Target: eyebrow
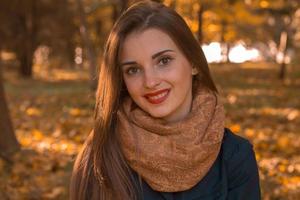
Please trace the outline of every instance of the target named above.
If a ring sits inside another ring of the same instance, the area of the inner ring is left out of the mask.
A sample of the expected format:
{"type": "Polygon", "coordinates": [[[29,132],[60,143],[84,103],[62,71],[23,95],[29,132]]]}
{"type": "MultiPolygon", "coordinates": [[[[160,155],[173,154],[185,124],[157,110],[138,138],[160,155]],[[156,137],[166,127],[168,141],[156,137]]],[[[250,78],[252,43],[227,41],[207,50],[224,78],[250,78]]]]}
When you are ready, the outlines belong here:
{"type": "MultiPolygon", "coordinates": [[[[166,52],[174,52],[174,50],[168,49],[164,50],[158,52],[151,56],[152,58],[153,59],[154,59],[163,54],[166,52]]],[[[122,63],[121,62],[121,67],[125,65],[129,65],[136,64],[138,63],[134,61],[130,61],[122,63]]]]}
{"type": "Polygon", "coordinates": [[[170,49],[168,49],[155,53],[156,54],[152,55],[152,59],[154,59],[159,56],[166,52],[170,52],[168,51],[174,52],[174,51],[170,49]]]}

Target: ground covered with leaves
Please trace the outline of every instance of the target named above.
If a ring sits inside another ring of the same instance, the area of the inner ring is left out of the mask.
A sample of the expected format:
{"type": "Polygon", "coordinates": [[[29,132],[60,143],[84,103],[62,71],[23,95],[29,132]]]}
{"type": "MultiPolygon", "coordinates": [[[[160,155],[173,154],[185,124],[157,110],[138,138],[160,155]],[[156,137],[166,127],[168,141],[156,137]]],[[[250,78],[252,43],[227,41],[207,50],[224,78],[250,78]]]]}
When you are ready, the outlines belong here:
{"type": "MultiPolygon", "coordinates": [[[[47,76],[38,75],[32,80],[21,79],[12,71],[5,71],[5,87],[10,110],[17,137],[22,147],[22,151],[16,154],[13,159],[15,163],[7,163],[0,159],[0,197],[4,199],[68,199],[68,189],[71,171],[74,159],[87,135],[91,131],[94,103],[94,95],[89,89],[88,72],[80,70],[52,70],[47,76]]],[[[274,199],[300,199],[300,93],[300,69],[295,66],[289,66],[288,79],[284,82],[277,80],[278,66],[267,63],[247,63],[241,64],[211,65],[212,73],[224,102],[227,116],[226,126],[232,129],[232,131],[249,139],[254,146],[259,167],[263,200],[274,199]]]]}

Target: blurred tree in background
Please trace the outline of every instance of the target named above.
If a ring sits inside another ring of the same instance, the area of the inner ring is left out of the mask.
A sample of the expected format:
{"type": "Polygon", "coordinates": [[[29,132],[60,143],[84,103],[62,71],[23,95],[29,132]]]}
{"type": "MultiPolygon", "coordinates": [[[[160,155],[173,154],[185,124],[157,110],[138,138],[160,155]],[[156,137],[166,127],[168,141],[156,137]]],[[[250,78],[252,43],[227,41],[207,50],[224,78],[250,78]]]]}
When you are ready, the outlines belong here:
{"type": "Polygon", "coordinates": [[[9,162],[11,162],[11,158],[12,154],[19,150],[20,148],[19,144],[16,138],[12,123],[10,118],[7,104],[5,96],[3,83],[2,72],[2,67],[0,62],[0,114],[0,158],[2,158],[9,162]]]}
{"type": "Polygon", "coordinates": [[[280,0],[276,0],[269,3],[269,2],[260,3],[260,6],[256,6],[257,13],[261,14],[265,17],[265,21],[263,25],[263,29],[266,32],[265,37],[267,34],[269,38],[264,38],[264,40],[269,41],[269,45],[274,45],[277,50],[274,60],[281,65],[280,66],[279,78],[284,79],[286,75],[287,51],[289,48],[294,49],[298,46],[294,42],[294,35],[297,31],[295,28],[300,25],[296,20],[296,12],[300,13],[299,6],[299,0],[286,0],[284,1],[280,0]]]}
{"type": "MultiPolygon", "coordinates": [[[[95,89],[97,80],[96,72],[105,39],[115,20],[126,8],[138,0],[38,0],[2,0],[0,8],[1,13],[0,18],[1,23],[0,36],[2,43],[2,49],[6,51],[12,51],[16,56],[18,62],[20,75],[24,77],[32,77],[35,53],[43,47],[48,48],[48,58],[53,67],[73,67],[85,63],[90,70],[91,87],[95,89]],[[81,57],[76,60],[79,53],[81,57]]],[[[299,1],[295,0],[192,0],[185,1],[180,0],[167,0],[161,1],[177,10],[185,19],[201,44],[207,44],[211,42],[219,42],[222,47],[223,62],[229,62],[228,55],[231,47],[241,40],[246,46],[263,47],[262,52],[281,65],[279,78],[284,79],[287,60],[286,56],[288,49],[299,48],[299,19],[295,16],[299,14],[299,1]]]]}
{"type": "Polygon", "coordinates": [[[15,53],[19,66],[19,72],[22,77],[31,77],[33,72],[34,54],[39,47],[46,46],[51,49],[51,56],[62,56],[64,60],[72,66],[74,62],[74,57],[73,53],[76,45],[76,38],[77,28],[74,23],[74,16],[71,10],[72,6],[65,0],[53,0],[49,1],[45,0],[30,0],[26,1],[20,0],[6,0],[0,2],[1,18],[1,39],[4,49],[15,53]]]}

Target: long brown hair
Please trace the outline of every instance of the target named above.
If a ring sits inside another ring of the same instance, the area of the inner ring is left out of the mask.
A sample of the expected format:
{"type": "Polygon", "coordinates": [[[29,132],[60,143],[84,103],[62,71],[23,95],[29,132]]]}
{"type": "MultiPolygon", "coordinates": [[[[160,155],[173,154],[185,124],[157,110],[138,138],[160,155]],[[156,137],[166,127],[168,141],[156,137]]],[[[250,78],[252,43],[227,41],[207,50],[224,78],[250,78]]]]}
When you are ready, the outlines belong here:
{"type": "Polygon", "coordinates": [[[81,152],[77,157],[74,167],[71,181],[70,196],[71,200],[96,199],[106,200],[111,199],[117,200],[118,199],[139,199],[140,185],[136,184],[133,174],[124,157],[121,150],[116,130],[117,122],[117,112],[124,96],[128,95],[123,82],[121,70],[119,66],[119,55],[126,36],[134,31],[142,31],[149,28],[156,28],[162,30],[170,36],[192,65],[197,68],[199,73],[196,76],[193,85],[199,82],[211,90],[217,92],[216,87],[211,77],[206,59],[200,46],[185,22],[175,11],[167,7],[162,4],[149,1],[143,1],[135,4],[126,10],[116,22],[109,36],[105,47],[103,61],[100,69],[99,80],[96,96],[96,101],[94,121],[94,127],[92,132],[87,139],[81,152]]]}

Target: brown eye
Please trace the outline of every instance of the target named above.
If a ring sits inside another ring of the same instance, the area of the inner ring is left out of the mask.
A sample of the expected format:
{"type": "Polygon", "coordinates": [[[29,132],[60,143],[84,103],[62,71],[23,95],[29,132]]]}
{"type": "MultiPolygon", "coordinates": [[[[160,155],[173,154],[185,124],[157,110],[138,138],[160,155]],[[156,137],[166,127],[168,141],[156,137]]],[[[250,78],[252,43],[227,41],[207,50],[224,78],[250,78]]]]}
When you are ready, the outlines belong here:
{"type": "Polygon", "coordinates": [[[167,65],[171,60],[171,58],[169,57],[162,57],[159,61],[159,65],[167,65]]]}
{"type": "Polygon", "coordinates": [[[132,75],[136,74],[141,70],[137,67],[129,67],[126,71],[127,74],[132,75]]]}

